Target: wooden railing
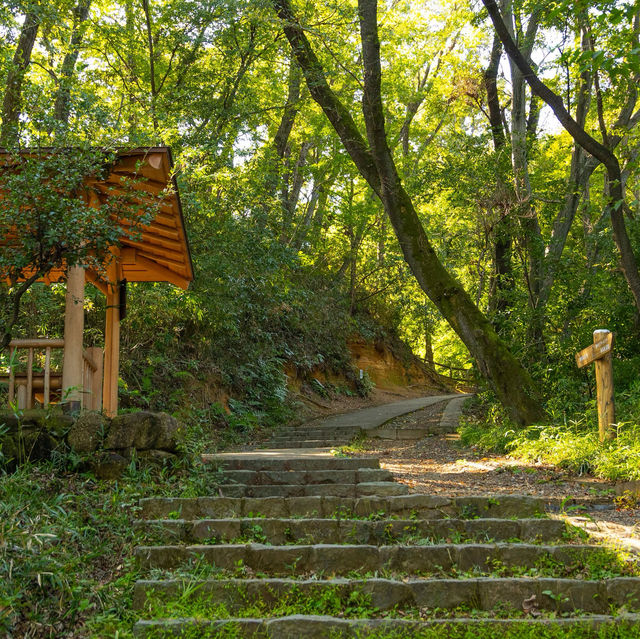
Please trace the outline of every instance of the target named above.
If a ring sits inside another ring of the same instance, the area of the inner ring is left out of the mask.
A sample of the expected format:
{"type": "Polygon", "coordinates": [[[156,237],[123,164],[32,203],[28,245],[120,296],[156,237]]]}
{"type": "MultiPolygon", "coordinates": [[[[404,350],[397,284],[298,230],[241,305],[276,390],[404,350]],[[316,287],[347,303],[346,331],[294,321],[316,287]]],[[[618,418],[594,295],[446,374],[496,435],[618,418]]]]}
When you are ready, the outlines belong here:
{"type": "Polygon", "coordinates": [[[8,375],[2,375],[3,379],[8,377],[8,399],[10,404],[17,403],[17,407],[21,409],[29,409],[33,407],[34,391],[42,390],[43,397],[42,406],[49,406],[52,390],[60,390],[62,386],[62,371],[51,371],[51,357],[52,349],[64,349],[64,339],[53,339],[39,338],[37,339],[15,339],[11,341],[9,346],[10,358],[10,365],[8,375]],[[22,372],[16,372],[18,365],[18,350],[27,349],[26,371],[22,372]],[[42,373],[34,371],[35,353],[44,350],[44,367],[42,373]]]}
{"type": "Polygon", "coordinates": [[[82,407],[87,410],[102,410],[103,371],[103,365],[104,353],[102,348],[96,347],[87,348],[83,353],[83,384],[82,407]]]}
{"type": "MultiPolygon", "coordinates": [[[[8,382],[8,400],[11,405],[15,404],[21,410],[33,408],[35,400],[45,407],[64,398],[60,396],[63,376],[61,368],[52,369],[52,350],[57,349],[64,349],[64,339],[35,338],[33,339],[13,339],[9,345],[9,370],[5,373],[0,373],[0,381],[8,382]],[[26,363],[20,353],[26,350],[26,363]]],[[[85,350],[83,354],[83,373],[82,408],[89,410],[100,410],[102,405],[103,352],[101,348],[94,347],[85,350]]]]}
{"type": "Polygon", "coordinates": [[[446,364],[443,364],[433,361],[434,366],[440,367],[446,369],[448,372],[448,376],[441,373],[438,373],[444,377],[447,377],[453,381],[464,382],[470,383],[475,381],[475,374],[473,369],[467,369],[461,368],[446,364]],[[461,375],[454,376],[453,371],[456,371],[457,373],[461,373],[461,375]]]}

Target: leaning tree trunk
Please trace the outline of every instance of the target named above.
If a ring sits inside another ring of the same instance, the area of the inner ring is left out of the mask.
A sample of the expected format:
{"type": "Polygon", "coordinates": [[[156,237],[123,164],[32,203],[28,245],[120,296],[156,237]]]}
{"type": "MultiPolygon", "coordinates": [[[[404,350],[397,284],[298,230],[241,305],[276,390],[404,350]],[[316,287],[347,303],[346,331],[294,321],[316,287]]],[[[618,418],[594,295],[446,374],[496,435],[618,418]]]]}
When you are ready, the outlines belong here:
{"type": "Polygon", "coordinates": [[[473,303],[464,289],[443,267],[428,239],[411,200],[401,183],[387,143],[380,92],[380,76],[379,43],[377,33],[377,6],[375,0],[360,1],[361,36],[365,71],[365,89],[363,97],[363,106],[370,148],[363,138],[350,113],[329,87],[322,68],[291,8],[289,0],[271,0],[283,24],[284,31],[305,77],[310,93],[326,114],[360,172],[381,200],[393,226],[404,256],[419,284],[460,337],[476,360],[480,370],[489,381],[500,399],[516,421],[523,424],[533,422],[544,417],[540,401],[532,379],[499,338],[490,323],[473,303]]]}

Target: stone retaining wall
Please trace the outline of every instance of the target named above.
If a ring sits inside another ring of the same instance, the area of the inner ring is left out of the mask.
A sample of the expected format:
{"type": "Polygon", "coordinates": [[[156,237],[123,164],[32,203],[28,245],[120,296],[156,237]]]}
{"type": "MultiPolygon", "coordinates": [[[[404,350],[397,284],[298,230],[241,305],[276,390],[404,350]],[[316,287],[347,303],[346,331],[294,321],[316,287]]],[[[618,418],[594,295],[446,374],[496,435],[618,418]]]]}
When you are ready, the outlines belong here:
{"type": "Polygon", "coordinates": [[[98,412],[86,412],[74,417],[55,410],[27,410],[18,415],[10,412],[0,412],[0,466],[10,471],[25,462],[50,459],[56,452],[63,453],[73,451],[86,459],[86,466],[94,471],[101,478],[114,478],[119,476],[134,456],[138,459],[151,462],[160,462],[173,457],[179,452],[180,426],[175,418],[165,413],[155,413],[144,411],[119,415],[111,419],[98,412]]]}

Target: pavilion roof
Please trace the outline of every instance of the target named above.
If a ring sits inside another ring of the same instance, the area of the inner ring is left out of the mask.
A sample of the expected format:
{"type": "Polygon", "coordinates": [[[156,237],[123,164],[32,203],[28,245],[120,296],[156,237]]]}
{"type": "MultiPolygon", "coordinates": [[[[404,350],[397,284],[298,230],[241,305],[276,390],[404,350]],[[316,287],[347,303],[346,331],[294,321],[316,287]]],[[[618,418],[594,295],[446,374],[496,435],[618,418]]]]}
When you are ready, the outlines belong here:
{"type": "MultiPolygon", "coordinates": [[[[177,184],[172,174],[173,162],[170,148],[166,146],[119,149],[106,177],[88,179],[87,183],[102,202],[111,195],[126,194],[130,196],[133,188],[135,201],[139,191],[141,204],[156,200],[161,195],[157,214],[148,225],[139,227],[134,239],[124,235],[121,240],[120,261],[123,278],[130,282],[168,282],[185,289],[194,278],[191,257],[177,184]]],[[[63,268],[47,274],[45,281],[50,282],[63,279],[65,274],[63,268]]],[[[88,272],[88,279],[99,287],[105,288],[99,274],[88,272]]],[[[27,149],[23,154],[35,153],[27,149]]]]}

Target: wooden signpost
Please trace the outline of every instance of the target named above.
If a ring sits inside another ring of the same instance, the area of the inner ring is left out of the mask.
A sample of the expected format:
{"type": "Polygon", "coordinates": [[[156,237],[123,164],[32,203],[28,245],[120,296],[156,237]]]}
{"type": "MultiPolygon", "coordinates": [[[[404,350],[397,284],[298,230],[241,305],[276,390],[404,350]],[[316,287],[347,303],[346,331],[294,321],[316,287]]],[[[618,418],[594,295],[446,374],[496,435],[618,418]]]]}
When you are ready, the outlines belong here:
{"type": "Polygon", "coordinates": [[[582,350],[576,354],[576,362],[579,369],[595,361],[598,416],[600,441],[613,438],[615,434],[611,426],[615,421],[615,415],[612,358],[613,338],[613,333],[605,329],[600,329],[593,332],[594,343],[582,350]]]}

